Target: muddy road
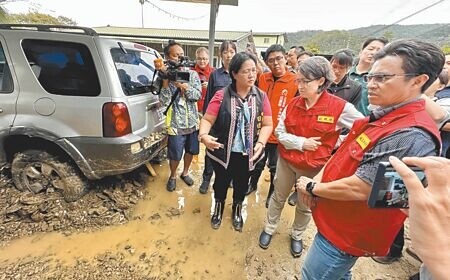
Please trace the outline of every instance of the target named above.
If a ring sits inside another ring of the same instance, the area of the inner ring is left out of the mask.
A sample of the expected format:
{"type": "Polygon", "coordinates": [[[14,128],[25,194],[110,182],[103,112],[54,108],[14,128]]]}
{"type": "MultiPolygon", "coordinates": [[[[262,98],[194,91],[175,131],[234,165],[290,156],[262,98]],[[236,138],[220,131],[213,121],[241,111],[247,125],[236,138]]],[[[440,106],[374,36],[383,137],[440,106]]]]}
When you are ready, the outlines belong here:
{"type": "MultiPolygon", "coordinates": [[[[202,196],[198,191],[203,166],[201,157],[192,165],[192,175],[197,182],[192,188],[177,179],[177,188],[172,194],[165,190],[168,167],[166,162],[154,166],[157,176],[153,177],[143,168],[132,173],[103,180],[81,200],[70,204],[65,203],[57,193],[30,195],[17,192],[8,181],[2,180],[0,191],[0,279],[197,279],[300,279],[299,269],[306,253],[296,259],[292,258],[289,251],[289,232],[294,210],[290,205],[285,207],[278,232],[273,238],[269,249],[263,250],[258,247],[258,239],[266,213],[265,202],[268,186],[262,175],[258,191],[247,198],[244,206],[245,222],[242,233],[233,230],[231,223],[231,190],[228,198],[221,227],[217,231],[210,228],[210,216],[212,209],[212,192],[202,196]]],[[[385,266],[376,263],[369,259],[359,259],[353,271],[354,279],[404,279],[418,271],[419,263],[405,253],[400,262],[385,266]]],[[[303,238],[307,250],[315,233],[315,227],[312,222],[303,238]]]]}

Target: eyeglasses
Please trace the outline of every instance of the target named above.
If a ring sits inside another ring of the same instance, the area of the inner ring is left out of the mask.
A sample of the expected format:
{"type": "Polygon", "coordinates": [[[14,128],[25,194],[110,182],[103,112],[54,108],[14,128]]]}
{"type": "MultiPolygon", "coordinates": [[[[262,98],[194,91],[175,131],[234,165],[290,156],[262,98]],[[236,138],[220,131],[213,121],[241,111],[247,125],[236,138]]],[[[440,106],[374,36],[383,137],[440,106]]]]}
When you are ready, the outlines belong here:
{"type": "Polygon", "coordinates": [[[363,80],[367,83],[373,80],[373,82],[378,83],[384,83],[388,80],[394,77],[406,76],[413,77],[418,75],[419,74],[411,73],[407,73],[403,74],[370,74],[363,76],[363,80]]]}
{"type": "Polygon", "coordinates": [[[203,57],[197,57],[196,60],[199,61],[205,61],[209,60],[209,58],[203,57]]]}
{"type": "Polygon", "coordinates": [[[278,62],[279,62],[283,60],[284,58],[284,56],[276,56],[275,58],[271,58],[267,60],[267,64],[274,64],[276,60],[278,62]]]}
{"type": "Polygon", "coordinates": [[[313,80],[305,79],[297,79],[296,82],[300,85],[307,85],[312,82],[318,79],[311,79],[313,80]]]}

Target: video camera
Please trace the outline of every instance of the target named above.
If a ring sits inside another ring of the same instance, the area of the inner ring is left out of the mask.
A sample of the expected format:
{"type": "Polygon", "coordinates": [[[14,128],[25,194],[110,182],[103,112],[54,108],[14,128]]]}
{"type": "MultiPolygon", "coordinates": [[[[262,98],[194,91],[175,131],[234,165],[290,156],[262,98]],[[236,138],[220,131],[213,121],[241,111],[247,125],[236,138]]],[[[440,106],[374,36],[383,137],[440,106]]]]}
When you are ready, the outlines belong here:
{"type": "Polygon", "coordinates": [[[190,79],[190,75],[189,71],[180,70],[179,68],[184,67],[190,68],[195,67],[195,62],[190,60],[189,57],[185,56],[181,56],[180,58],[179,56],[179,62],[168,60],[167,60],[163,63],[167,66],[167,70],[165,74],[161,76],[162,73],[160,73],[161,78],[166,79],[177,82],[184,83],[189,83],[190,79]]]}

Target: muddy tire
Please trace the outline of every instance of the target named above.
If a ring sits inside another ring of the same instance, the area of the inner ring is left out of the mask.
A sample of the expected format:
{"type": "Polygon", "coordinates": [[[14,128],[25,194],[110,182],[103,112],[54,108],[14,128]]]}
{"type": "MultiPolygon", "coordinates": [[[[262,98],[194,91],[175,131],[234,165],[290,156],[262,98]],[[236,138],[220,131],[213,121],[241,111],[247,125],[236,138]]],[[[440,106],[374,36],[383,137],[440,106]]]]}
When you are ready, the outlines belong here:
{"type": "Polygon", "coordinates": [[[70,202],[75,201],[84,195],[87,189],[87,181],[70,162],[62,159],[45,151],[39,150],[27,150],[16,154],[13,160],[11,168],[12,178],[17,189],[21,191],[29,191],[36,193],[44,191],[51,186],[61,193],[65,201],[70,202]]]}

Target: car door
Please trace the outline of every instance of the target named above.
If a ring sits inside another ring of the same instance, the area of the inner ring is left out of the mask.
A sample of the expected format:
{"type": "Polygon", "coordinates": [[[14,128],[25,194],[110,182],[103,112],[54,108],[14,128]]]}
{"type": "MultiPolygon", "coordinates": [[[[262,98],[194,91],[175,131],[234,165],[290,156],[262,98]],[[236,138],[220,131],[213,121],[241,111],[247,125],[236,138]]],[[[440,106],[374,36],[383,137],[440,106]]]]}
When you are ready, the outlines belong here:
{"type": "Polygon", "coordinates": [[[15,76],[12,67],[11,59],[9,55],[5,38],[0,34],[0,139],[9,134],[9,130],[13,123],[16,115],[16,103],[18,96],[19,91],[17,86],[15,86],[15,76]]]}

